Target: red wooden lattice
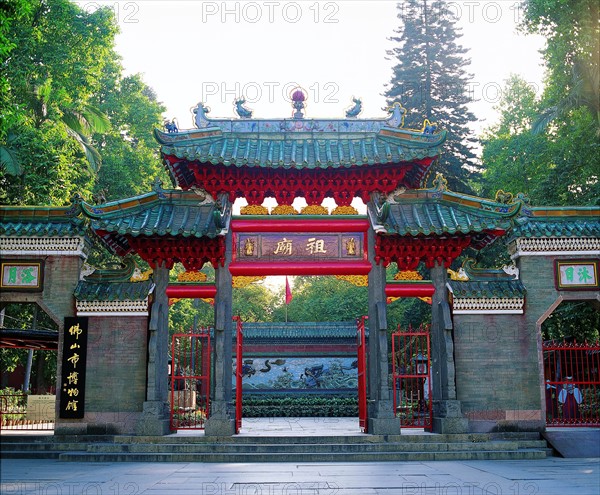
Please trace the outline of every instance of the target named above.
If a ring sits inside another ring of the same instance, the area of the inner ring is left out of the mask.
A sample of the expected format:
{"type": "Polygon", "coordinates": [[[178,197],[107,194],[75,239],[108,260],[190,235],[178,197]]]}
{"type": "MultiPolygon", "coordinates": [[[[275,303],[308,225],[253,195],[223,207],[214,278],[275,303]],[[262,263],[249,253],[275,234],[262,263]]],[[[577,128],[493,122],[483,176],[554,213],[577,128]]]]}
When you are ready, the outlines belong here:
{"type": "Polygon", "coordinates": [[[430,334],[429,327],[422,326],[416,330],[409,326],[408,331],[401,331],[398,325],[398,330],[392,336],[393,399],[393,405],[396,416],[400,419],[401,428],[422,428],[430,431],[432,427],[432,407],[430,353],[430,334]]]}
{"type": "Polygon", "coordinates": [[[200,270],[208,261],[216,268],[224,264],[225,248],[225,239],[221,236],[213,238],[204,238],[160,237],[128,236],[128,241],[134,251],[152,266],[159,266],[164,263],[165,267],[171,269],[176,262],[181,262],[188,271],[200,270]]]}
{"type": "Polygon", "coordinates": [[[296,197],[304,197],[308,204],[320,204],[325,197],[332,197],[340,207],[349,205],[354,197],[360,197],[366,204],[370,199],[371,192],[378,191],[385,195],[389,194],[400,186],[417,187],[433,159],[427,158],[408,163],[406,167],[395,164],[384,164],[376,168],[355,166],[335,169],[322,168],[318,169],[279,169],[243,166],[239,167],[180,161],[172,157],[167,157],[167,161],[173,169],[181,186],[185,189],[195,184],[203,188],[215,198],[222,194],[228,194],[231,202],[238,198],[246,198],[250,205],[260,205],[266,197],[275,197],[280,205],[290,205],[296,197]],[[193,174],[193,179],[189,174],[190,170],[193,174]]]}
{"type": "Polygon", "coordinates": [[[546,417],[546,426],[560,427],[589,426],[600,427],[600,341],[593,344],[569,342],[545,342],[543,346],[544,364],[544,390],[546,417]]]}
{"type": "Polygon", "coordinates": [[[445,267],[449,267],[452,261],[458,257],[467,246],[471,245],[471,237],[467,235],[458,235],[446,238],[432,237],[418,237],[384,236],[376,236],[375,255],[376,263],[383,262],[386,267],[391,262],[397,262],[399,270],[415,270],[420,262],[424,261],[428,268],[432,268],[436,261],[445,267]]]}

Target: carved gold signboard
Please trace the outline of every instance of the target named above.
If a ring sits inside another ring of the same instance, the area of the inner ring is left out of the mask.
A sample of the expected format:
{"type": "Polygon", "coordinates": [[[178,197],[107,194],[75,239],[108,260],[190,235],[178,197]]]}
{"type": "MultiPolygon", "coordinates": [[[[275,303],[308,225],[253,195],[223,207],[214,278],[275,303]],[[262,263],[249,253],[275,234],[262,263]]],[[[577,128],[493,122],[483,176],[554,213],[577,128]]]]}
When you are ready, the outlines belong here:
{"type": "Polygon", "coordinates": [[[60,418],[79,419],[84,418],[86,364],[88,327],[88,317],[65,317],[62,368],[60,398],[60,418]]]}

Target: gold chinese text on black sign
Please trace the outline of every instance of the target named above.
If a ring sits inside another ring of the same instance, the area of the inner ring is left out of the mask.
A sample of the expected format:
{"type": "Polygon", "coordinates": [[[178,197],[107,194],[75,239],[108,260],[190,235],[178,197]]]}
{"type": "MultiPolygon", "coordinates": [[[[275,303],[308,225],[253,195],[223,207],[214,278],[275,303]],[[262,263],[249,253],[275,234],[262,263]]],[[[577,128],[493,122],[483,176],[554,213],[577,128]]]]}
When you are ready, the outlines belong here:
{"type": "Polygon", "coordinates": [[[80,419],[84,417],[85,407],[85,384],[88,326],[88,317],[65,317],[61,382],[59,418],[80,419]]]}

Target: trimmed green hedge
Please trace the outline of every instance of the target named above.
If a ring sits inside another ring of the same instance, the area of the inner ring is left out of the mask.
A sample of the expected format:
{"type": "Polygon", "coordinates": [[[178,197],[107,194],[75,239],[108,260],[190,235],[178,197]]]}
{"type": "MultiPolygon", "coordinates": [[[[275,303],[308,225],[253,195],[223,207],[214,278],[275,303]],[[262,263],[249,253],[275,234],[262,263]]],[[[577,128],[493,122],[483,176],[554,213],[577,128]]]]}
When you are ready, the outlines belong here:
{"type": "Polygon", "coordinates": [[[278,397],[278,396],[243,396],[242,413],[243,417],[353,417],[358,416],[358,402],[356,397],[316,396],[278,397]]]}

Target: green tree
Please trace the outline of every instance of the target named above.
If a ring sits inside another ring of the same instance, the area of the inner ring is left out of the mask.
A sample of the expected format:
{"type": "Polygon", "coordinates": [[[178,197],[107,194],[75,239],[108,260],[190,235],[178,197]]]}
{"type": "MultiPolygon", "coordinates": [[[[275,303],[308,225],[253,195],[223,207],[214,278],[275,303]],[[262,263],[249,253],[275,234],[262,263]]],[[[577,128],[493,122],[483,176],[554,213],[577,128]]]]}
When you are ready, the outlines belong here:
{"type": "MultiPolygon", "coordinates": [[[[292,302],[288,306],[288,321],[304,321],[311,322],[334,321],[350,321],[367,314],[368,310],[368,292],[366,287],[359,287],[331,276],[309,277],[295,277],[292,302]]],[[[274,321],[285,321],[285,308],[283,304],[275,309],[274,321]]],[[[278,299],[283,302],[285,294],[281,293],[278,299]]]]}
{"type": "Polygon", "coordinates": [[[9,39],[19,49],[3,49],[1,97],[4,110],[0,125],[0,157],[3,174],[0,178],[3,202],[22,204],[26,202],[64,204],[74,191],[89,192],[94,182],[93,167],[98,165],[99,156],[88,139],[93,130],[106,130],[108,121],[92,104],[91,97],[99,89],[99,78],[104,66],[113,54],[114,37],[118,29],[108,8],[89,14],[67,0],[21,0],[15,8],[4,12],[2,36],[9,39]],[[8,175],[22,173],[17,178],[8,175]]]}
{"type": "Polygon", "coordinates": [[[543,53],[547,68],[546,88],[540,117],[536,123],[535,130],[539,132],[556,119],[568,120],[570,111],[582,107],[586,108],[591,115],[596,129],[596,134],[600,136],[600,8],[597,0],[527,0],[522,3],[524,13],[521,27],[527,32],[540,34],[546,37],[547,42],[543,53]]]}
{"type": "Polygon", "coordinates": [[[158,100],[153,90],[146,85],[139,74],[123,77],[121,67],[116,60],[106,68],[101,89],[94,99],[99,109],[109,117],[111,124],[110,132],[95,135],[94,140],[102,156],[102,167],[99,171],[95,192],[100,199],[115,200],[150,191],[153,180],[159,176],[166,188],[170,181],[161,163],[158,146],[153,137],[152,129],[161,126],[163,113],[166,109],[158,100]]]}
{"type": "Polygon", "coordinates": [[[402,25],[397,32],[399,36],[390,38],[398,45],[387,53],[398,63],[394,67],[391,81],[387,86],[385,94],[389,102],[400,100],[407,111],[405,127],[421,128],[424,119],[437,123],[440,128],[447,130],[448,134],[444,153],[433,167],[433,171],[441,171],[447,177],[451,189],[466,192],[472,191],[469,182],[473,180],[478,169],[473,148],[476,141],[468,125],[477,119],[467,108],[469,100],[468,90],[469,75],[465,69],[471,62],[466,56],[468,50],[457,44],[461,34],[446,3],[440,0],[404,0],[397,5],[402,25]]]}
{"type": "Polygon", "coordinates": [[[530,132],[530,128],[538,113],[539,108],[534,89],[519,76],[511,75],[504,87],[501,100],[496,108],[500,115],[499,122],[484,131],[482,139],[483,145],[482,160],[485,166],[480,194],[493,199],[498,189],[514,193],[522,192],[528,195],[534,203],[541,204],[546,197],[544,178],[548,171],[550,157],[550,143],[545,135],[535,135],[530,132]]]}

